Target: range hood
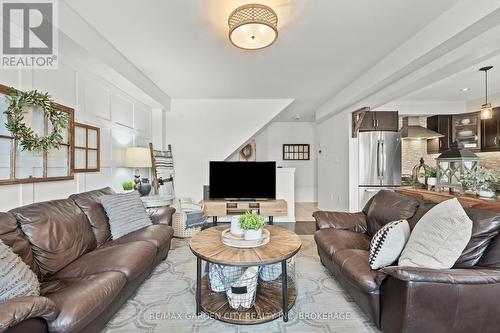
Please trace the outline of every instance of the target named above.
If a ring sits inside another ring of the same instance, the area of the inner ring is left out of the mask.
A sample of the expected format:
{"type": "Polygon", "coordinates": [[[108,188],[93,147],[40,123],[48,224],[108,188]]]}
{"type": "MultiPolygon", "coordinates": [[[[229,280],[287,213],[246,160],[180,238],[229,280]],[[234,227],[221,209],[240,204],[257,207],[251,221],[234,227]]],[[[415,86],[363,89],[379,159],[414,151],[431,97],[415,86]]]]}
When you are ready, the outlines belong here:
{"type": "Polygon", "coordinates": [[[419,117],[403,117],[403,125],[400,131],[402,139],[431,139],[435,138],[444,137],[444,135],[424,127],[420,125],[419,117]]]}

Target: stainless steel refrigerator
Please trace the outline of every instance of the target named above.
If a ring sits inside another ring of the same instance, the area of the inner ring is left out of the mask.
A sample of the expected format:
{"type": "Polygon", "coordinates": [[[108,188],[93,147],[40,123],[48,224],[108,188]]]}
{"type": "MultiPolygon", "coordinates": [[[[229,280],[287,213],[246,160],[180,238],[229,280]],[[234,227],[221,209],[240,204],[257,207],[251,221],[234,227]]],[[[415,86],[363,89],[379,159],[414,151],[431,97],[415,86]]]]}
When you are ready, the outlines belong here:
{"type": "Polygon", "coordinates": [[[359,205],[360,209],[364,207],[367,201],[381,189],[393,189],[401,184],[401,136],[399,132],[391,132],[376,131],[372,132],[362,132],[358,134],[359,156],[358,162],[359,164],[359,205]]]}

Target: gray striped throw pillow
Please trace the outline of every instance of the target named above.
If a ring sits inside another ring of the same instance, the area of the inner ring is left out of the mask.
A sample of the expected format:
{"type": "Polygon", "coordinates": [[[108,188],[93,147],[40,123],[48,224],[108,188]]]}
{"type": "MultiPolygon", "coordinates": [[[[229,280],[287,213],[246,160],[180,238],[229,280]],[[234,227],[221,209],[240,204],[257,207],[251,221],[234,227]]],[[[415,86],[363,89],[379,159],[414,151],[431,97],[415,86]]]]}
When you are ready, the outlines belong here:
{"type": "Polygon", "coordinates": [[[14,253],[10,247],[6,245],[0,240],[0,302],[19,297],[26,296],[40,296],[40,286],[37,277],[21,259],[19,256],[14,253]]]}
{"type": "Polygon", "coordinates": [[[125,235],[153,224],[146,211],[138,193],[134,191],[134,192],[100,196],[98,200],[102,205],[108,217],[112,239],[117,239],[125,235]]]}

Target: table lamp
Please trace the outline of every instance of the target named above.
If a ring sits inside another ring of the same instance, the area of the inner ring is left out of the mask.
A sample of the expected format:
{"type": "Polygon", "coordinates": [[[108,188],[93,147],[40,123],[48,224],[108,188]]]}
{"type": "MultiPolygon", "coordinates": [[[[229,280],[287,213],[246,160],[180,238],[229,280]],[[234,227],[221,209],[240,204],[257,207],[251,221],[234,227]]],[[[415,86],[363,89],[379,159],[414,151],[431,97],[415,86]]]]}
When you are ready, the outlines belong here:
{"type": "Polygon", "coordinates": [[[141,186],[141,181],[140,177],[139,168],[152,168],[151,154],[149,148],[141,147],[127,147],[125,154],[125,166],[128,167],[135,168],[134,183],[135,181],[134,189],[139,190],[141,186]]]}

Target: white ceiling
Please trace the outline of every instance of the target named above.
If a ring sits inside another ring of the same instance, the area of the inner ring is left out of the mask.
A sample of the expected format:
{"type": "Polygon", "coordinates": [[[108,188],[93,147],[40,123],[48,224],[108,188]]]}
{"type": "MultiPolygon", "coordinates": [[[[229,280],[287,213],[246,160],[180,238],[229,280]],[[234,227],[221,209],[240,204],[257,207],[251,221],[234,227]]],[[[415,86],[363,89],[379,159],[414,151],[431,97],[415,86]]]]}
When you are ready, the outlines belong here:
{"type": "Polygon", "coordinates": [[[479,71],[479,68],[490,65],[495,67],[488,72],[488,95],[500,92],[500,55],[466,69],[454,75],[448,77],[402,98],[403,101],[444,101],[465,102],[485,97],[485,82],[484,73],[479,71]],[[466,92],[460,90],[464,88],[469,88],[466,92]]]}
{"type": "MultiPolygon", "coordinates": [[[[243,51],[232,46],[227,38],[227,17],[232,10],[242,4],[252,2],[248,0],[153,0],[141,2],[130,0],[113,1],[109,0],[66,0],[79,14],[91,24],[126,57],[165,92],[174,98],[295,98],[295,102],[280,116],[280,120],[292,120],[297,114],[302,116],[302,120],[313,120],[316,109],[325,101],[339,91],[456,2],[455,0],[357,0],[261,0],[258,2],[272,6],[278,12],[280,35],[276,43],[269,48],[258,51],[243,51]]],[[[479,74],[470,79],[482,82],[479,74]]]]}

